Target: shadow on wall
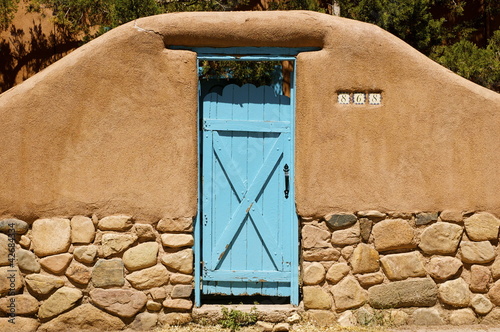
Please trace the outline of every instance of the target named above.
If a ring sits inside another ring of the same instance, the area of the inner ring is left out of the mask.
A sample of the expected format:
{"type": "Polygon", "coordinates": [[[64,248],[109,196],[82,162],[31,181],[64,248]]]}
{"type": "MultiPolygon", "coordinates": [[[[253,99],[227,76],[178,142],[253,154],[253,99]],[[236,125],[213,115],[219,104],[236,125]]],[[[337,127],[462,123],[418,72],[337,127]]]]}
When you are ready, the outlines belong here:
{"type": "Polygon", "coordinates": [[[0,41],[0,57],[2,60],[0,63],[0,93],[5,91],[16,85],[60,59],[68,53],[79,46],[81,42],[73,38],[62,35],[53,30],[49,33],[43,32],[42,24],[38,24],[33,20],[32,25],[20,28],[13,24],[0,41]]]}

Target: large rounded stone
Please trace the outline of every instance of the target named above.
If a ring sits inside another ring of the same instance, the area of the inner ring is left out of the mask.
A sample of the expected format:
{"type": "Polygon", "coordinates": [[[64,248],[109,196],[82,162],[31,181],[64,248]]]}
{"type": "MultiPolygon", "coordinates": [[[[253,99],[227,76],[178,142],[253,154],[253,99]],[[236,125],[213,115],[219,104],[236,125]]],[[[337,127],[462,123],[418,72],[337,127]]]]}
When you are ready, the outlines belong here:
{"type": "Polygon", "coordinates": [[[12,218],[10,219],[6,219],[0,220],[0,232],[3,233],[7,234],[11,234],[13,233],[17,235],[24,234],[28,231],[29,227],[28,223],[18,219],[12,218]]]}
{"type": "Polygon", "coordinates": [[[71,227],[71,239],[72,243],[76,243],[89,244],[94,240],[95,236],[95,228],[94,224],[90,218],[83,216],[76,216],[72,218],[70,223],[71,227]]]}
{"type": "Polygon", "coordinates": [[[171,297],[174,298],[188,298],[191,296],[193,288],[192,285],[175,285],[172,289],[171,297]]]}
{"type": "Polygon", "coordinates": [[[41,331],[38,328],[40,324],[37,319],[30,318],[24,317],[15,317],[15,324],[11,323],[9,318],[0,318],[0,331],[5,332],[30,332],[41,331]]]}
{"type": "Polygon", "coordinates": [[[370,287],[368,291],[369,297],[369,302],[372,307],[377,309],[407,307],[417,307],[421,306],[426,307],[433,306],[437,301],[437,287],[433,280],[428,278],[421,279],[416,279],[392,282],[387,284],[383,284],[370,287]]]}
{"type": "Polygon", "coordinates": [[[304,307],[307,309],[332,309],[332,299],[329,293],[324,289],[318,286],[307,286],[303,288],[303,295],[304,307]]]}
{"type": "Polygon", "coordinates": [[[31,292],[37,295],[42,295],[40,296],[46,295],[52,292],[53,290],[64,286],[64,280],[53,276],[48,275],[34,274],[30,274],[25,277],[26,284],[31,292]]]}
{"type": "Polygon", "coordinates": [[[82,263],[84,263],[89,264],[94,262],[97,256],[97,246],[93,245],[88,245],[90,246],[80,246],[75,248],[73,252],[73,255],[76,260],[82,263]]]}
{"type": "Polygon", "coordinates": [[[132,273],[126,276],[126,278],[134,288],[141,290],[161,286],[167,283],[169,279],[169,273],[165,267],[161,265],[155,265],[155,266],[138,271],[132,273]]]}
{"type": "Polygon", "coordinates": [[[34,253],[28,250],[21,249],[17,249],[16,254],[17,264],[21,271],[25,273],[39,273],[41,268],[40,263],[38,262],[34,253]]]}
{"type": "Polygon", "coordinates": [[[86,303],[81,305],[74,309],[55,318],[49,322],[42,325],[37,331],[38,332],[68,331],[69,326],[76,331],[116,331],[121,330],[126,326],[119,318],[106,313],[98,309],[90,304],[86,303]]]}
{"type": "Polygon", "coordinates": [[[70,245],[71,233],[70,220],[61,218],[53,218],[51,219],[39,219],[34,222],[32,226],[32,242],[35,254],[40,257],[62,253],[67,251],[70,245]]]}
{"type": "Polygon", "coordinates": [[[102,309],[112,314],[122,317],[132,317],[140,311],[145,305],[147,301],[146,295],[142,292],[131,289],[94,289],[89,293],[93,304],[102,309]]]}
{"type": "Polygon", "coordinates": [[[173,248],[189,247],[193,246],[194,242],[194,239],[192,235],[188,234],[162,234],[161,237],[162,242],[163,246],[173,248]]]}
{"type": "MultiPolygon", "coordinates": [[[[187,313],[182,313],[176,312],[162,313],[164,312],[160,313],[158,319],[158,323],[161,325],[169,325],[173,326],[184,325],[192,321],[192,319],[191,314],[187,313]]],[[[185,307],[187,306],[186,304],[185,307]]]]}
{"type": "Polygon", "coordinates": [[[405,219],[388,219],[377,223],[373,226],[372,233],[374,240],[375,249],[379,251],[387,251],[389,250],[415,248],[416,244],[414,241],[414,230],[405,219]]]}
{"type": "Polygon", "coordinates": [[[485,266],[479,265],[473,265],[471,266],[470,289],[471,291],[480,293],[484,293],[488,291],[488,285],[491,279],[491,273],[489,268],[485,266]]]}
{"type": "Polygon", "coordinates": [[[69,280],[73,282],[81,285],[85,285],[89,283],[91,277],[92,269],[76,261],[72,261],[72,262],[67,269],[65,273],[69,280]]]}
{"type": "Polygon", "coordinates": [[[162,302],[162,305],[170,311],[170,310],[179,311],[188,311],[192,309],[193,304],[191,300],[183,299],[167,299],[162,302]]]}
{"type": "Polygon", "coordinates": [[[489,290],[488,293],[488,295],[492,303],[498,306],[500,306],[500,280],[497,280],[489,290]]]}
{"type": "Polygon", "coordinates": [[[476,315],[475,315],[473,310],[469,308],[465,308],[467,309],[462,309],[454,310],[454,311],[450,313],[449,320],[451,325],[459,326],[466,325],[471,325],[476,323],[477,321],[476,315]]]}
{"type": "Polygon", "coordinates": [[[429,326],[437,325],[441,325],[446,324],[436,308],[420,308],[415,310],[412,316],[412,321],[414,325],[429,326]]]}
{"type": "Polygon", "coordinates": [[[487,263],[495,259],[495,249],[489,241],[476,242],[468,241],[462,241],[460,244],[461,254],[461,258],[464,263],[468,263],[473,264],[473,263],[482,264],[487,263]]]}
{"type": "Polygon", "coordinates": [[[331,248],[330,240],[331,234],[328,230],[321,229],[312,225],[306,225],[302,227],[301,235],[302,233],[302,244],[303,248],[307,249],[314,248],[331,248]]]}
{"type": "Polygon", "coordinates": [[[422,232],[421,239],[419,246],[426,254],[452,254],[456,252],[463,232],[463,228],[456,224],[442,222],[438,222],[428,227],[422,232]]]}
{"type": "Polygon", "coordinates": [[[95,287],[104,287],[123,286],[125,282],[124,275],[124,265],[122,260],[118,258],[107,260],[101,259],[97,261],[92,271],[91,277],[92,283],[95,287]]]}
{"type": "Polygon", "coordinates": [[[98,223],[98,227],[100,230],[111,231],[109,230],[120,231],[125,231],[129,229],[133,226],[133,223],[130,216],[121,215],[117,215],[115,216],[110,216],[102,218],[98,223]]]}
{"type": "Polygon", "coordinates": [[[360,274],[356,275],[356,277],[361,286],[366,288],[374,285],[381,284],[384,280],[384,275],[383,273],[379,271],[379,272],[364,274],[360,274]]]}
{"type": "Polygon", "coordinates": [[[485,316],[481,322],[481,324],[498,326],[498,322],[500,321],[500,308],[494,308],[490,313],[485,316]]]}
{"type": "Polygon", "coordinates": [[[352,276],[346,277],[331,289],[337,311],[341,311],[362,306],[368,299],[367,291],[362,288],[359,284],[357,280],[352,276]]]}
{"type": "Polygon", "coordinates": [[[169,254],[164,254],[161,258],[161,262],[166,266],[172,269],[185,274],[191,274],[193,271],[193,249],[185,249],[178,252],[169,254]]]}
{"type": "Polygon", "coordinates": [[[442,221],[454,222],[461,223],[463,220],[463,216],[461,211],[455,210],[445,210],[441,212],[439,216],[442,221]]]}
{"type": "Polygon", "coordinates": [[[104,257],[108,257],[112,255],[120,253],[124,251],[130,247],[137,239],[137,235],[135,233],[129,234],[125,234],[107,233],[102,236],[102,245],[101,247],[104,257]]]}
{"type": "Polygon", "coordinates": [[[182,218],[166,218],[159,221],[157,225],[157,230],[160,232],[182,232],[191,233],[193,230],[193,219],[188,217],[184,217],[182,218]]]}
{"type": "Polygon", "coordinates": [[[63,274],[70,263],[72,259],[72,255],[68,253],[63,253],[65,254],[62,254],[51,256],[46,257],[41,259],[40,262],[41,266],[46,270],[54,274],[63,274]]]}
{"type": "Polygon", "coordinates": [[[23,286],[23,281],[18,269],[17,268],[13,268],[9,267],[0,267],[0,296],[8,295],[13,295],[18,294],[23,286]]]}
{"type": "Polygon", "coordinates": [[[319,284],[324,281],[325,277],[325,269],[322,264],[315,262],[316,263],[309,264],[304,270],[303,277],[303,281],[305,285],[315,285],[319,284]]]}
{"type": "Polygon", "coordinates": [[[14,262],[13,261],[15,250],[15,242],[14,238],[10,238],[9,236],[0,233],[0,266],[10,265],[14,262]],[[11,254],[10,256],[8,255],[11,254]]]}
{"type": "Polygon", "coordinates": [[[129,271],[133,271],[153,266],[157,263],[157,256],[159,248],[158,243],[154,242],[146,242],[138,245],[129,249],[124,253],[123,257],[123,261],[126,267],[129,271]]]}
{"type": "Polygon", "coordinates": [[[334,248],[330,247],[331,248],[311,248],[303,251],[303,257],[304,261],[337,261],[342,253],[340,251],[334,248]]]}
{"type": "Polygon", "coordinates": [[[62,287],[49,297],[40,307],[38,313],[38,317],[43,320],[48,319],[54,317],[75,306],[77,301],[81,299],[83,296],[82,292],[78,289],[67,287],[62,287]]]}
{"type": "Polygon", "coordinates": [[[8,315],[11,311],[12,307],[16,315],[32,315],[37,313],[39,307],[39,303],[37,299],[32,296],[28,294],[23,294],[19,295],[5,297],[0,299],[0,310],[8,315]]]}
{"type": "Polygon", "coordinates": [[[443,257],[437,256],[432,257],[427,267],[427,271],[434,279],[441,280],[446,280],[457,274],[459,270],[464,264],[458,259],[453,257],[445,256],[443,257]]]}
{"type": "Polygon", "coordinates": [[[362,273],[375,272],[379,270],[379,254],[374,248],[369,245],[362,243],[360,243],[354,250],[351,256],[350,261],[352,268],[353,273],[362,273]]]}
{"type": "Polygon", "coordinates": [[[426,272],[422,263],[423,259],[421,254],[417,251],[413,251],[413,252],[397,254],[387,255],[381,258],[380,260],[383,269],[387,277],[391,280],[401,280],[406,279],[410,277],[421,277],[426,276],[426,272]]]}
{"type": "Polygon", "coordinates": [[[469,305],[471,298],[471,293],[469,289],[468,284],[461,278],[457,278],[459,279],[450,280],[443,283],[439,286],[439,299],[444,303],[454,307],[466,307],[469,305]]]}
{"type": "Polygon", "coordinates": [[[155,313],[143,312],[136,316],[134,320],[129,327],[133,330],[138,331],[150,331],[154,329],[158,321],[158,314],[155,313]]]}
{"type": "Polygon", "coordinates": [[[333,264],[328,270],[326,275],[326,279],[330,282],[332,283],[336,283],[340,281],[342,279],[349,273],[350,269],[349,265],[346,263],[336,263],[338,264],[333,264]]]}
{"type": "Polygon", "coordinates": [[[491,302],[485,295],[481,294],[476,294],[472,297],[470,305],[478,315],[485,315],[489,313],[493,308],[493,304],[491,302]]]}
{"type": "Polygon", "coordinates": [[[357,217],[353,214],[333,214],[325,217],[325,220],[328,227],[335,230],[341,228],[350,226],[356,223],[357,221],[357,217]]]}
{"type": "Polygon", "coordinates": [[[500,224],[500,220],[493,215],[487,212],[479,212],[469,217],[464,220],[465,229],[468,236],[470,240],[477,241],[496,240],[498,236],[500,224]]]}
{"type": "Polygon", "coordinates": [[[345,229],[337,230],[332,232],[331,241],[332,245],[343,246],[358,244],[361,240],[361,232],[359,222],[356,223],[349,227],[345,229]]]}
{"type": "Polygon", "coordinates": [[[156,235],[153,226],[149,224],[135,224],[133,228],[134,231],[137,235],[140,240],[154,240],[156,239],[156,235]]]}

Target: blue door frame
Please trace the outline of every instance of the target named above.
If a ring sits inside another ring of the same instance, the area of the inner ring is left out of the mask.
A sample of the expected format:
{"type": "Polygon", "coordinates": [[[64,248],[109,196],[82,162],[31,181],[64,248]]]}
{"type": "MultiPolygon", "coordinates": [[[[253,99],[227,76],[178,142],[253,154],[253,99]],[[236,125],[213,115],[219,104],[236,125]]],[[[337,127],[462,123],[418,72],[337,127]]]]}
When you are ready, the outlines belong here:
{"type": "MultiPolygon", "coordinates": [[[[294,138],[295,126],[294,122],[295,114],[295,57],[299,52],[317,50],[310,48],[297,49],[283,48],[195,48],[177,47],[177,49],[189,49],[198,53],[198,67],[201,61],[205,60],[220,61],[292,61],[294,70],[291,78],[290,93],[291,115],[292,119],[290,128],[291,138],[292,152],[289,157],[291,182],[289,196],[292,201],[294,200],[294,188],[293,184],[294,164],[294,138]]],[[[291,252],[291,273],[288,274],[290,285],[290,303],[294,305],[299,305],[299,245],[298,220],[295,210],[295,204],[293,203],[293,210],[289,215],[291,252]]],[[[195,267],[195,306],[201,306],[203,268],[202,245],[202,213],[200,213],[202,206],[202,184],[203,186],[202,174],[199,174],[199,189],[198,212],[194,228],[195,246],[194,244],[195,267]]],[[[198,156],[202,156],[202,129],[201,108],[200,101],[198,113],[199,150],[198,156]]],[[[199,170],[201,170],[201,158],[199,158],[199,170]]]]}

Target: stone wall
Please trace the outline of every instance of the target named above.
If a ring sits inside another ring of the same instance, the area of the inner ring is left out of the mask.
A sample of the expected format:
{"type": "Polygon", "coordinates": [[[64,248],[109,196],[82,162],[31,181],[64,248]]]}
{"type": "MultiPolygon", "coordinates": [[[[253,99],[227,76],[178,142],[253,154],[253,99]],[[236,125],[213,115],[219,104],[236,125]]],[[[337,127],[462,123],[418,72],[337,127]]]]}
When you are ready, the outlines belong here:
{"type": "Polygon", "coordinates": [[[127,326],[136,329],[149,329],[156,325],[184,323],[191,320],[193,271],[193,253],[192,218],[164,219],[154,224],[144,224],[122,215],[101,218],[80,216],[64,218],[37,219],[32,224],[16,219],[0,220],[0,331],[60,331],[68,329],[67,324],[76,329],[95,328],[99,330],[117,330],[127,326]]]}
{"type": "Polygon", "coordinates": [[[500,220],[488,212],[466,213],[455,211],[443,211],[439,213],[383,213],[376,211],[362,211],[355,214],[331,214],[320,220],[302,219],[303,271],[302,275],[304,304],[307,316],[321,324],[337,320],[340,324],[406,324],[429,325],[452,324],[456,325],[481,323],[496,324],[500,318],[500,279],[500,260],[497,256],[499,250],[498,239],[500,220]]]}

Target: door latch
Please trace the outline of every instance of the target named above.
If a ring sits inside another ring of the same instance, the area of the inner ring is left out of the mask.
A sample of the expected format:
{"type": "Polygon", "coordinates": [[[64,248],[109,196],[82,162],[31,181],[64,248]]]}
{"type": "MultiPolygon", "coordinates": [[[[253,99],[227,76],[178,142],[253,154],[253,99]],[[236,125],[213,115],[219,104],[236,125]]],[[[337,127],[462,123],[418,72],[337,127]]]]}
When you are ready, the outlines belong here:
{"type": "Polygon", "coordinates": [[[289,193],[289,168],[288,164],[285,164],[283,171],[284,171],[285,179],[285,188],[284,193],[285,199],[288,199],[289,193]]]}

